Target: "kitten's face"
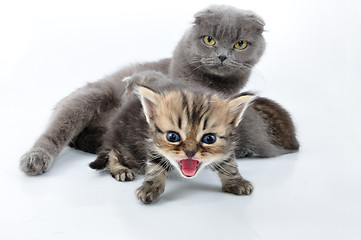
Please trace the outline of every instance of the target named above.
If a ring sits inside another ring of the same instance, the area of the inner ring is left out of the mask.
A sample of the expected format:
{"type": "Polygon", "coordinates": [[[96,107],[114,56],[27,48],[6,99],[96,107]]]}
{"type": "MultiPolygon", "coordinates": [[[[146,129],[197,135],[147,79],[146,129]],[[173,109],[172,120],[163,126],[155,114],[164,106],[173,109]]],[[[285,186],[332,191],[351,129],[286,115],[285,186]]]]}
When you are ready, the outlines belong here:
{"type": "Polygon", "coordinates": [[[239,10],[231,7],[219,6],[215,6],[200,12],[195,15],[195,24],[191,29],[187,36],[187,41],[184,55],[189,65],[193,66],[194,70],[222,76],[234,75],[250,69],[253,65],[257,63],[263,52],[265,47],[265,43],[262,35],[264,22],[251,12],[239,10]]]}
{"type": "Polygon", "coordinates": [[[142,102],[153,133],[153,139],[157,152],[166,157],[173,166],[185,177],[190,178],[195,176],[202,169],[208,165],[227,160],[234,150],[234,141],[231,136],[233,130],[239,122],[244,111],[251,97],[249,96],[244,96],[240,99],[229,100],[220,98],[216,95],[202,94],[197,94],[186,91],[174,91],[161,95],[155,95],[151,97],[151,102],[146,102],[147,100],[143,98],[142,102]],[[151,103],[153,100],[155,104],[151,103]]]}

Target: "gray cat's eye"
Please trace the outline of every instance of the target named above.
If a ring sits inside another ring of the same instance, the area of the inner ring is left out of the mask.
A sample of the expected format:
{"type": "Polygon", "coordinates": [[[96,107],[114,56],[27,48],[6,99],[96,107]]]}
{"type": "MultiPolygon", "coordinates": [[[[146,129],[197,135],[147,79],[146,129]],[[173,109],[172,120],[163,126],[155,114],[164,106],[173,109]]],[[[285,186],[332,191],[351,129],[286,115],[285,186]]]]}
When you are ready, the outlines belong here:
{"type": "Polygon", "coordinates": [[[239,50],[244,50],[246,47],[247,49],[247,47],[249,43],[245,40],[242,40],[240,41],[236,43],[235,42],[234,48],[238,49],[239,50]]]}
{"type": "Polygon", "coordinates": [[[203,41],[206,45],[211,46],[215,45],[216,42],[214,38],[208,35],[207,35],[203,37],[203,41]]]}

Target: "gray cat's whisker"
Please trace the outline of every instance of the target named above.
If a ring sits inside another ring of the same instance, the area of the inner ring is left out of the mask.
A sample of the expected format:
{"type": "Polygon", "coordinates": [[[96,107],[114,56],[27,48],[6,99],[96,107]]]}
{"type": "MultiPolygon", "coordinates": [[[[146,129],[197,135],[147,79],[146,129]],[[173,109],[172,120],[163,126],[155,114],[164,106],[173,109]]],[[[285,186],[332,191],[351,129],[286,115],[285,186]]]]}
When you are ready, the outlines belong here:
{"type": "Polygon", "coordinates": [[[201,65],[193,69],[192,73],[193,73],[199,70],[203,67],[205,66],[203,65],[201,65]]]}

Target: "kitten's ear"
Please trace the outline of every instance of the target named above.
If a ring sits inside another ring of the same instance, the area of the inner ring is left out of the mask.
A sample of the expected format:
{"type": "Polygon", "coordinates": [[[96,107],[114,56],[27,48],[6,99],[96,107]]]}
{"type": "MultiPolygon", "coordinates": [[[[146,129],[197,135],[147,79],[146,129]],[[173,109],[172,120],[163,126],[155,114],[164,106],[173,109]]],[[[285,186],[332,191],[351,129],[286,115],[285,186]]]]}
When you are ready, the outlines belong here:
{"type": "Polygon", "coordinates": [[[248,94],[242,94],[237,97],[231,99],[228,104],[231,120],[230,122],[236,126],[238,126],[238,125],[242,119],[245,111],[255,98],[255,96],[247,93],[248,94]]]}
{"type": "Polygon", "coordinates": [[[140,86],[138,86],[136,92],[136,94],[139,98],[143,107],[143,110],[145,114],[147,122],[150,123],[154,119],[155,113],[155,108],[157,105],[160,99],[160,95],[154,91],[146,87],[140,86]]]}

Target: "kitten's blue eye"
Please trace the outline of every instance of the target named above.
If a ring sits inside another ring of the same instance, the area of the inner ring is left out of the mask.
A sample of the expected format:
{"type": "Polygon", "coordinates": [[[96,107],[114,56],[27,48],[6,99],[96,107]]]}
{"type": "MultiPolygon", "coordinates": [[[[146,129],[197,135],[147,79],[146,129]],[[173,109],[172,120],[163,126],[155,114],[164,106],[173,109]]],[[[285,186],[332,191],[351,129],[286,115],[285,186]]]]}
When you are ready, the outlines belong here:
{"type": "Polygon", "coordinates": [[[208,144],[212,144],[215,143],[216,139],[216,136],[213,134],[206,134],[202,137],[201,142],[208,144]]]}
{"type": "Polygon", "coordinates": [[[170,133],[167,133],[166,137],[169,142],[179,142],[181,139],[180,135],[178,133],[172,132],[168,132],[170,133]]]}

